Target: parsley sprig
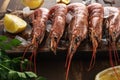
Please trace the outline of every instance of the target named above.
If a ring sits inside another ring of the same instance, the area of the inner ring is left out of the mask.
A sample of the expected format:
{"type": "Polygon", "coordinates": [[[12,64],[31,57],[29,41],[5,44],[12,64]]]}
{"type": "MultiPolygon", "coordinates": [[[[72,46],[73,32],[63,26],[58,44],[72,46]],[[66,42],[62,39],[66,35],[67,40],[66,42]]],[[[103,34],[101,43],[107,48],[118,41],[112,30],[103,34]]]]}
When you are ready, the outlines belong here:
{"type": "Polygon", "coordinates": [[[35,73],[34,73],[31,71],[26,71],[20,72],[20,65],[22,62],[22,69],[26,70],[25,69],[27,64],[29,64],[29,60],[27,59],[22,60],[22,58],[20,57],[12,58],[12,59],[7,55],[5,51],[8,50],[10,50],[14,48],[15,47],[19,46],[21,42],[22,41],[20,41],[17,39],[9,39],[8,37],[4,36],[0,36],[0,80],[45,80],[47,79],[40,76],[39,78],[35,73]]]}

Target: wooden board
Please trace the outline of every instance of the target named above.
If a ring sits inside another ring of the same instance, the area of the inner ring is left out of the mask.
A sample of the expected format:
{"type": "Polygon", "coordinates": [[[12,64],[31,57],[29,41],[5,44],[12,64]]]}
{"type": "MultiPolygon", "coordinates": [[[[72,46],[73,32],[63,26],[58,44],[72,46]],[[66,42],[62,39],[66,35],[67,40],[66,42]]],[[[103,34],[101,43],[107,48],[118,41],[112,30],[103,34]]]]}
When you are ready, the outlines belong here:
{"type": "Polygon", "coordinates": [[[10,0],[5,0],[1,3],[3,3],[1,6],[0,11],[5,12],[9,4],[10,0]]]}

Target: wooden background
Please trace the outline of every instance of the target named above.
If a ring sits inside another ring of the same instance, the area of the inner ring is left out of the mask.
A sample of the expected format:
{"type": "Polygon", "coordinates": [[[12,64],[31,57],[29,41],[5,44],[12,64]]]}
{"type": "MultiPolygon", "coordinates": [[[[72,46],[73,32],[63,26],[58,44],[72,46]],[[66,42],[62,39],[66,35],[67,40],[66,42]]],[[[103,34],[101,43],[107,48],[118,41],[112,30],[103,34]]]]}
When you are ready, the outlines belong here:
{"type": "MultiPolygon", "coordinates": [[[[107,51],[105,52],[98,52],[97,54],[96,63],[94,67],[91,71],[88,71],[89,64],[91,56],[91,53],[93,52],[77,52],[74,57],[71,65],[69,76],[69,80],[93,80],[95,79],[95,75],[102,70],[107,68],[110,67],[109,60],[108,52],[107,51]],[[105,55],[100,55],[103,54],[105,55]]],[[[37,68],[38,74],[47,78],[47,80],[65,80],[65,66],[64,68],[65,61],[66,55],[65,57],[66,52],[58,52],[57,55],[51,54],[52,53],[48,53],[41,55],[40,55],[41,53],[40,52],[37,56],[37,68]]],[[[10,2],[7,8],[8,9],[14,10],[18,10],[18,9],[22,10],[24,6],[22,5],[20,0],[10,0],[10,2]]],[[[56,1],[54,0],[45,0],[45,1],[42,7],[46,7],[49,8],[55,4],[56,4],[56,1]]],[[[98,2],[103,4],[105,6],[110,6],[110,4],[106,4],[101,0],[97,0],[98,2]]],[[[115,0],[116,2],[116,4],[112,5],[118,7],[119,7],[120,1],[120,0],[115,0]]],[[[6,0],[0,0],[0,10],[3,5],[2,5],[4,1],[8,1],[6,0]]],[[[71,2],[80,2],[83,0],[71,0],[71,2]]]]}

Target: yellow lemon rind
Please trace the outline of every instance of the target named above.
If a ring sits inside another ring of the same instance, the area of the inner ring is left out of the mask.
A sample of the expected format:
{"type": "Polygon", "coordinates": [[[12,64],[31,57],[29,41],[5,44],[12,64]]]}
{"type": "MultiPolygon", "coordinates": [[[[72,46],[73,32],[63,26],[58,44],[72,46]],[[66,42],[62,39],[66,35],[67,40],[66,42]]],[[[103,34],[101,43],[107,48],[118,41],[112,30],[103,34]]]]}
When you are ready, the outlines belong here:
{"type": "Polygon", "coordinates": [[[6,14],[4,18],[4,26],[6,31],[10,33],[18,33],[23,31],[23,29],[24,31],[27,25],[27,23],[25,21],[18,17],[14,15],[8,14],[6,14]]]}

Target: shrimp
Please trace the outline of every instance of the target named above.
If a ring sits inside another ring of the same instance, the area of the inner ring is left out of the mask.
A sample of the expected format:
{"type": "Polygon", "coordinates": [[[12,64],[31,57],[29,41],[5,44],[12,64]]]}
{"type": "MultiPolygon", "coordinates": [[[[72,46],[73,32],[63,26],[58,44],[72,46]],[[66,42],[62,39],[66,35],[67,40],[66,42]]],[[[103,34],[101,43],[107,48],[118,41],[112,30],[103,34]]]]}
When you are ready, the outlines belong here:
{"type": "Polygon", "coordinates": [[[45,34],[46,26],[46,21],[48,20],[49,10],[45,8],[41,8],[36,10],[35,9],[34,13],[32,13],[29,17],[32,22],[32,28],[33,26],[32,35],[32,39],[31,43],[25,50],[25,52],[23,56],[24,57],[26,52],[28,49],[28,48],[32,47],[33,49],[32,48],[32,53],[30,57],[31,62],[34,56],[34,70],[36,73],[36,56],[39,44],[41,44],[41,43],[43,40],[45,34]]]}
{"type": "Polygon", "coordinates": [[[104,14],[109,16],[105,17],[106,21],[107,21],[106,26],[107,31],[108,29],[108,40],[109,44],[114,51],[114,55],[116,55],[115,58],[116,64],[118,60],[119,61],[120,61],[119,58],[116,47],[116,42],[120,35],[120,10],[118,8],[114,7],[104,7],[104,14]]]}
{"type": "Polygon", "coordinates": [[[102,5],[98,3],[93,3],[87,6],[88,8],[89,16],[88,21],[89,25],[88,30],[89,28],[89,35],[92,42],[93,49],[92,58],[90,64],[89,70],[94,66],[96,57],[96,53],[97,51],[96,50],[98,46],[98,45],[101,41],[102,37],[102,29],[103,19],[104,13],[104,9],[102,5]]]}
{"type": "Polygon", "coordinates": [[[49,43],[48,44],[52,52],[53,51],[56,55],[56,50],[59,42],[64,32],[65,28],[66,21],[67,7],[65,4],[60,3],[55,5],[50,9],[49,16],[50,14],[49,19],[50,21],[51,19],[52,25],[52,26],[50,30],[49,36],[48,37],[48,41],[49,43]]]}
{"type": "Polygon", "coordinates": [[[72,16],[72,18],[68,27],[69,41],[70,41],[68,50],[68,54],[67,55],[65,67],[67,68],[66,71],[66,80],[68,80],[68,75],[71,62],[71,60],[73,56],[74,52],[75,53],[81,42],[82,41],[86,38],[88,30],[88,18],[87,20],[88,16],[88,10],[86,6],[84,4],[80,3],[72,3],[68,5],[68,12],[70,12],[72,16]]]}
{"type": "MultiPolygon", "coordinates": [[[[105,35],[107,35],[107,39],[109,44],[108,43],[109,47],[109,51],[110,63],[113,68],[114,65],[112,55],[112,51],[110,50],[113,50],[113,53],[116,65],[118,65],[116,64],[120,61],[119,56],[117,52],[116,45],[117,47],[116,43],[118,38],[119,38],[120,34],[120,10],[118,8],[114,7],[104,7],[104,11],[105,17],[107,23],[106,24],[106,28],[108,32],[109,33],[105,35]]],[[[117,76],[118,80],[120,80],[120,78],[117,73],[115,69],[114,70],[117,76]]]]}

